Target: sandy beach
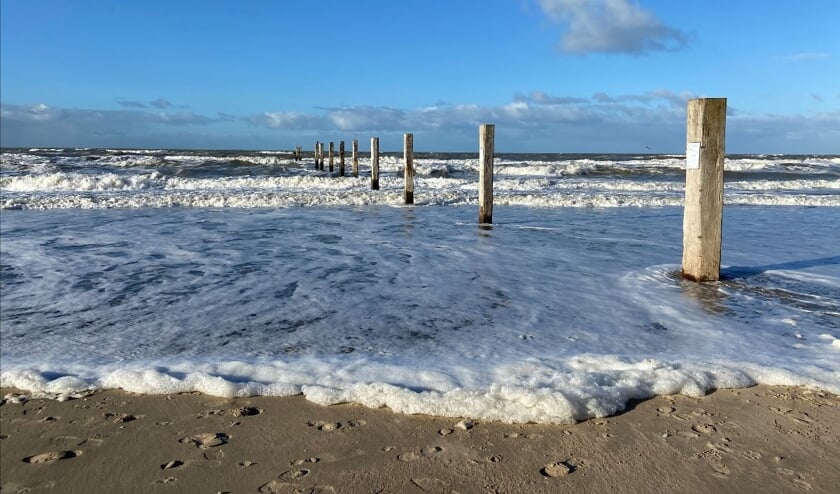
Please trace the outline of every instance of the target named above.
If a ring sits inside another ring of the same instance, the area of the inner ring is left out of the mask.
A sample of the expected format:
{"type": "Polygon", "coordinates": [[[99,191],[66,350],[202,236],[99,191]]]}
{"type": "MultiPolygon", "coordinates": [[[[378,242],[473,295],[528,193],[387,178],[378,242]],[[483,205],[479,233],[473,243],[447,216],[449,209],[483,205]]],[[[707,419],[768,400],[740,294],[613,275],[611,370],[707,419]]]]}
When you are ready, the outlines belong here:
{"type": "Polygon", "coordinates": [[[21,398],[14,389],[3,389],[4,402],[0,407],[2,492],[130,493],[163,492],[246,493],[417,492],[502,493],[535,492],[835,492],[840,480],[840,396],[799,388],[757,386],[749,389],[719,390],[703,397],[667,396],[634,403],[621,415],[564,426],[550,425],[487,423],[452,418],[399,415],[385,409],[371,409],[349,404],[321,408],[300,396],[225,399],[198,394],[138,395],[108,390],[68,401],[21,398]]]}

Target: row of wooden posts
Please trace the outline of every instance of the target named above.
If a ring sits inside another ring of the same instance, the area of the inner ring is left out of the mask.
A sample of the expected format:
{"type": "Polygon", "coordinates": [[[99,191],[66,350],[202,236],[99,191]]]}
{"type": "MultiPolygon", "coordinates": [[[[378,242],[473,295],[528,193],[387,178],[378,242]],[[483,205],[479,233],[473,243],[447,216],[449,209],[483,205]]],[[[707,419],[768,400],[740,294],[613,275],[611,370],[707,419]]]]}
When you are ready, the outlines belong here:
{"type": "MultiPolygon", "coordinates": [[[[479,150],[480,174],[479,201],[480,205],[479,224],[485,225],[492,224],[493,190],[494,135],[495,124],[482,124],[479,130],[480,152],[479,150]]],[[[404,136],[404,178],[405,182],[404,195],[404,204],[409,205],[414,204],[413,134],[407,132],[404,136]]],[[[379,190],[379,137],[372,137],[370,150],[371,154],[371,190],[379,190]]],[[[324,143],[319,141],[315,143],[314,160],[316,170],[324,170],[324,143]]],[[[358,140],[354,139],[352,145],[352,177],[358,177],[358,140]]],[[[345,176],[345,141],[339,141],[339,176],[345,176]]],[[[329,142],[328,155],[328,169],[331,174],[334,170],[334,142],[329,142]]],[[[293,158],[298,161],[302,160],[302,146],[296,146],[293,158]]]]}
{"type": "MultiPolygon", "coordinates": [[[[693,281],[719,281],[722,237],[723,179],[725,147],[726,98],[703,98],[688,101],[687,110],[686,139],[686,185],[683,228],[682,276],[693,281]]],[[[495,124],[481,124],[479,130],[479,224],[485,226],[492,224],[494,143],[495,124]]],[[[404,175],[405,179],[404,202],[407,206],[414,203],[413,134],[407,132],[404,136],[404,175]]],[[[371,190],[379,190],[379,137],[371,137],[371,190]]],[[[316,170],[324,170],[324,143],[316,141],[314,157],[316,170]]],[[[358,140],[353,140],[352,153],[352,175],[358,178],[358,140]]],[[[345,176],[345,152],[344,141],[339,141],[339,176],[345,176]]],[[[329,142],[328,166],[331,173],[334,169],[334,142],[329,142]]],[[[295,148],[295,160],[302,160],[301,146],[295,148]]]]}

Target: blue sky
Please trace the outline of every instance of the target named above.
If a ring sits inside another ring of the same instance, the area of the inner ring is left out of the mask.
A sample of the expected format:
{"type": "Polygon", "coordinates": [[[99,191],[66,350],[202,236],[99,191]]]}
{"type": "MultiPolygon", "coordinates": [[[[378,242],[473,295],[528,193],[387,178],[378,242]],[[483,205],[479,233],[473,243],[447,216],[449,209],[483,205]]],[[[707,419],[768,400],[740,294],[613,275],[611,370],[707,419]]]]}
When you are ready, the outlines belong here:
{"type": "Polygon", "coordinates": [[[315,141],[358,139],[365,150],[372,135],[380,136],[383,150],[400,150],[403,132],[414,132],[416,151],[470,151],[476,148],[479,123],[496,123],[496,150],[502,152],[682,152],[685,147],[685,101],[695,97],[728,97],[727,153],[840,153],[840,2],[836,0],[361,0],[147,1],[43,0],[3,0],[0,4],[0,139],[2,146],[79,147],[289,149],[299,144],[310,150],[315,141]]]}

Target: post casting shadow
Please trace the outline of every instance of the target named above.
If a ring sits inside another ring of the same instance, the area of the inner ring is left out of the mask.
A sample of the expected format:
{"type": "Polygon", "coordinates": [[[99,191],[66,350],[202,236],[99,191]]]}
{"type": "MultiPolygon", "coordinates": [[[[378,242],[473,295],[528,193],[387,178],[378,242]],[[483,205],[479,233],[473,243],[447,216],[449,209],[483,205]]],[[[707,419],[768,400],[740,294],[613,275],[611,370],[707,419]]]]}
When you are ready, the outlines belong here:
{"type": "Polygon", "coordinates": [[[721,270],[721,281],[730,280],[749,277],[765,273],[766,271],[777,270],[797,270],[820,266],[835,265],[840,264],[840,255],[807,260],[794,261],[783,263],[760,266],[731,266],[725,269],[721,270]]]}

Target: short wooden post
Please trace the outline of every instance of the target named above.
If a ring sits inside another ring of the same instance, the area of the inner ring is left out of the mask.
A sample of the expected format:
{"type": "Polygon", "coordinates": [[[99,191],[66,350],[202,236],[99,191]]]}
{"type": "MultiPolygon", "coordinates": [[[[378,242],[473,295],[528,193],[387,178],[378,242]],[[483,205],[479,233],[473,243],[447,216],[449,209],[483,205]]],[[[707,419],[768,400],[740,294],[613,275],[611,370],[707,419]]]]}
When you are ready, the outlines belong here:
{"type": "Polygon", "coordinates": [[[329,172],[333,173],[334,169],[334,142],[330,140],[329,145],[328,157],[329,163],[329,172]]]}
{"type": "Polygon", "coordinates": [[[352,146],[352,171],[353,177],[358,177],[358,139],[354,139],[352,146]]]}
{"type": "Polygon", "coordinates": [[[480,147],[479,156],[479,216],[478,220],[479,224],[492,224],[493,197],[493,176],[494,154],[494,135],[495,125],[491,124],[481,124],[479,131],[479,143],[480,147]]]}
{"type": "Polygon", "coordinates": [[[343,177],[345,173],[345,144],[343,140],[339,142],[339,176],[343,177]]]}
{"type": "Polygon", "coordinates": [[[726,98],[703,98],[689,101],[687,107],[686,189],[683,228],[682,277],[696,281],[718,281],[720,276],[723,199],[723,181],[725,149],[726,98]]]}
{"type": "Polygon", "coordinates": [[[413,134],[407,132],[404,136],[404,156],[405,164],[404,175],[405,179],[404,202],[407,205],[414,204],[414,177],[413,154],[413,134]]]}
{"type": "Polygon", "coordinates": [[[379,137],[371,137],[371,190],[379,190],[379,137]]]}

